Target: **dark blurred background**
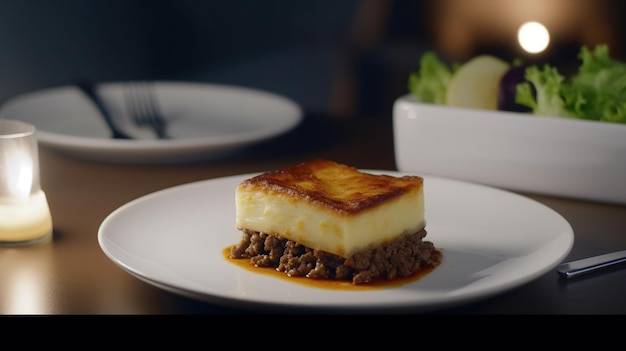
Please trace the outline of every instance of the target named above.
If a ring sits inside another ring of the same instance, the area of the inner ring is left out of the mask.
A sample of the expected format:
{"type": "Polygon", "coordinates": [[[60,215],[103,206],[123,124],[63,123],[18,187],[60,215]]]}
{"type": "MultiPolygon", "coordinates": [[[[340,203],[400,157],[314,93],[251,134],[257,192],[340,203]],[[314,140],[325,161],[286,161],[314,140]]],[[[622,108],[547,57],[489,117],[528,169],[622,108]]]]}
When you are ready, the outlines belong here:
{"type": "Polygon", "coordinates": [[[397,0],[262,0],[201,1],[192,0],[0,0],[0,103],[20,94],[46,88],[70,84],[76,77],[86,77],[100,82],[140,79],[179,80],[240,85],[271,91],[290,97],[302,105],[306,113],[369,118],[390,117],[393,100],[406,92],[408,73],[417,69],[420,56],[427,50],[434,50],[449,62],[462,61],[481,53],[492,53],[507,59],[522,58],[528,61],[544,61],[566,66],[577,63],[576,55],[582,45],[609,44],[612,56],[625,59],[624,24],[624,2],[616,0],[444,0],[419,1],[397,0]],[[551,44],[545,52],[532,55],[524,54],[517,42],[516,33],[520,24],[528,20],[541,21],[551,33],[551,44]]]}

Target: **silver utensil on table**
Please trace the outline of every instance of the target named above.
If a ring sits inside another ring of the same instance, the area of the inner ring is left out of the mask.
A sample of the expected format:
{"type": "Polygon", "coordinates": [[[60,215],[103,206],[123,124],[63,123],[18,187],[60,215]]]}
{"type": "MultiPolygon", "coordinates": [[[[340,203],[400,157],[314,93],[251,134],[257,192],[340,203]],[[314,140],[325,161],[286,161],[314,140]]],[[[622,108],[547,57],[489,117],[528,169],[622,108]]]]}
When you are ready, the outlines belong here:
{"type": "Polygon", "coordinates": [[[614,266],[618,264],[626,262],[626,250],[600,255],[578,260],[563,263],[557,266],[557,271],[560,277],[567,279],[573,278],[600,270],[601,269],[614,266]]]}
{"type": "Polygon", "coordinates": [[[86,80],[77,80],[75,84],[94,104],[104,119],[108,127],[111,132],[111,136],[116,139],[133,139],[130,136],[117,128],[106,106],[97,92],[94,84],[86,80]]]}

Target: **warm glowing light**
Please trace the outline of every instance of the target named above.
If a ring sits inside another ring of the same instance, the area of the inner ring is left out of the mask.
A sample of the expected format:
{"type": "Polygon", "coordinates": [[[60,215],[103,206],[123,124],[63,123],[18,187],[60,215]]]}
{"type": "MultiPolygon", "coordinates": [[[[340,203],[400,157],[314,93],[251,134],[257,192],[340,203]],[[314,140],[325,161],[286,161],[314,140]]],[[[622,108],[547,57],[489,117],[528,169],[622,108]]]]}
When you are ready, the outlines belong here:
{"type": "Polygon", "coordinates": [[[20,201],[26,201],[31,193],[33,177],[33,161],[29,153],[25,150],[16,148],[13,153],[8,154],[6,157],[6,162],[8,193],[9,191],[11,197],[20,201]]]}
{"type": "Polygon", "coordinates": [[[518,40],[521,47],[526,51],[530,53],[540,53],[546,49],[550,41],[550,35],[546,27],[540,23],[536,22],[526,22],[519,27],[518,32],[518,40]]]}
{"type": "Polygon", "coordinates": [[[39,181],[39,175],[37,143],[34,126],[20,121],[5,119],[0,119],[0,245],[5,246],[23,245],[42,241],[52,236],[52,221],[45,193],[41,189],[39,181]]]}

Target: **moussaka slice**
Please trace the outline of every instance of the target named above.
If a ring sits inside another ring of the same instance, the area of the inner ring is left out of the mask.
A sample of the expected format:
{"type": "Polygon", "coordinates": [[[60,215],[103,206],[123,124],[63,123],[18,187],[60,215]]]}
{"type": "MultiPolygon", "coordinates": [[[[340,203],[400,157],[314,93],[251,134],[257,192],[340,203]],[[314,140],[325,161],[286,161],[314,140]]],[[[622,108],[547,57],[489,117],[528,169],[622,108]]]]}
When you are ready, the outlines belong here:
{"type": "Polygon", "coordinates": [[[256,266],[273,267],[291,276],[305,276],[311,278],[348,280],[357,285],[375,280],[409,276],[424,268],[436,266],[441,260],[443,255],[431,242],[423,240],[426,235],[424,212],[423,178],[418,176],[394,176],[362,172],[353,167],[326,160],[316,160],[280,170],[268,172],[243,180],[236,188],[236,227],[242,231],[242,240],[231,248],[230,258],[248,258],[256,266]]]}

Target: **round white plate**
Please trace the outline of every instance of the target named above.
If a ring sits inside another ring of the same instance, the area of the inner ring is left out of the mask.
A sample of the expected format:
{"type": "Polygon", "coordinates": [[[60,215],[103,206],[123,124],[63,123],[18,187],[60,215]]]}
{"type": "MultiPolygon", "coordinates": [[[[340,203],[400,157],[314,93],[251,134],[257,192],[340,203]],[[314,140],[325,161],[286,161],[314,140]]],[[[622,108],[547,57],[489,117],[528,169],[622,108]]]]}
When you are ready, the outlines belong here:
{"type": "Polygon", "coordinates": [[[248,88],[210,84],[175,82],[155,82],[155,89],[161,109],[168,122],[168,131],[171,139],[157,140],[151,130],[133,125],[124,107],[124,83],[104,83],[98,86],[98,90],[119,127],[138,139],[134,140],[112,139],[104,121],[93,104],[74,86],[59,87],[35,92],[16,97],[3,104],[0,117],[25,121],[36,126],[39,143],[82,158],[100,161],[147,164],[188,162],[220,157],[244,146],[282,134],[296,127],[302,120],[302,109],[298,104],[284,97],[271,93],[248,88]]]}
{"type": "MultiPolygon", "coordinates": [[[[183,295],[218,304],[257,308],[286,308],[358,310],[395,309],[422,311],[444,308],[484,298],[524,284],[555,268],[570,252],[574,239],[573,231],[569,223],[555,211],[533,200],[514,193],[475,184],[440,178],[424,177],[428,239],[443,250],[444,259],[441,265],[419,280],[403,286],[379,290],[342,291],[311,287],[247,270],[230,263],[223,257],[222,250],[239,242],[241,234],[234,227],[235,217],[234,192],[237,184],[252,175],[239,175],[185,184],[153,193],[132,201],[113,211],[101,224],[98,234],[99,246],[109,258],[127,272],[155,286],[183,295]]],[[[403,174],[390,171],[369,171],[374,173],[403,174]]]]}

